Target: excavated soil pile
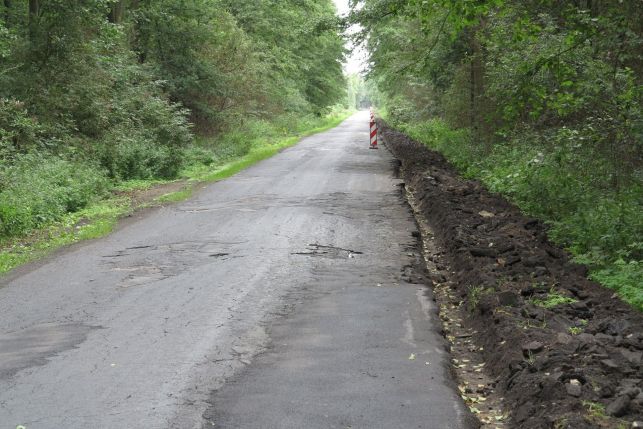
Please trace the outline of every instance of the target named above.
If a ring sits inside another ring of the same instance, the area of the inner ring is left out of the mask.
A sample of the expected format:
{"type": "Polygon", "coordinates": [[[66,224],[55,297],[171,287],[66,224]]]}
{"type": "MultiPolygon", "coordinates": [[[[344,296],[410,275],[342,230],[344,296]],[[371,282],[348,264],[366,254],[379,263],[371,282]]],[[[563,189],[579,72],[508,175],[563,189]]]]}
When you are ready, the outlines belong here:
{"type": "Polygon", "coordinates": [[[382,123],[380,127],[384,143],[402,163],[402,173],[408,189],[414,194],[419,210],[433,230],[445,253],[452,272],[437,275],[447,275],[454,281],[456,292],[462,299],[461,309],[467,313],[465,323],[477,333],[473,339],[483,351],[486,369],[496,380],[496,389],[504,399],[513,426],[523,428],[547,428],[638,427],[643,418],[643,315],[614,296],[612,292],[587,279],[585,268],[573,263],[565,252],[548,241],[545,226],[537,220],[528,218],[504,199],[487,191],[480,183],[462,178],[441,155],[412,140],[382,123]]]}

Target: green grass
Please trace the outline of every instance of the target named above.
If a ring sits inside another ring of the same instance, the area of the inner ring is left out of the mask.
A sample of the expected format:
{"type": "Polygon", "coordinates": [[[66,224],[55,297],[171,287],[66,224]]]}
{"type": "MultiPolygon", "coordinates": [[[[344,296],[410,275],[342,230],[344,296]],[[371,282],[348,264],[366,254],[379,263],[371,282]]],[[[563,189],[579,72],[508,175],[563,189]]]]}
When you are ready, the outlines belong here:
{"type": "Polygon", "coordinates": [[[113,187],[113,191],[119,191],[123,192],[141,190],[149,189],[157,185],[167,184],[171,182],[171,180],[149,179],[133,179],[117,183],[113,187]]]}
{"type": "Polygon", "coordinates": [[[568,331],[571,335],[578,335],[582,333],[583,332],[583,328],[579,327],[570,327],[569,326],[568,331]]]}
{"type": "Polygon", "coordinates": [[[157,202],[162,203],[170,203],[182,201],[190,197],[193,193],[193,188],[190,186],[186,186],[186,187],[178,191],[162,195],[156,199],[157,202]]]}
{"type": "Polygon", "coordinates": [[[548,294],[546,298],[542,299],[532,299],[531,301],[534,305],[550,309],[559,305],[577,302],[576,299],[564,296],[557,292],[552,289],[548,294]]]}
{"type": "Polygon", "coordinates": [[[173,181],[156,179],[123,181],[112,186],[112,193],[105,198],[90,203],[83,209],[61,215],[41,228],[32,229],[14,237],[6,237],[0,241],[0,274],[6,273],[19,266],[46,256],[58,248],[84,240],[99,238],[110,233],[121,217],[146,205],[178,202],[190,198],[196,185],[222,180],[233,175],[246,168],[274,155],[283,149],[294,145],[306,136],[334,128],[352,113],[346,110],[324,117],[291,122],[288,129],[266,122],[250,126],[247,130],[236,131],[233,136],[223,136],[216,140],[202,140],[198,155],[202,159],[191,159],[181,172],[181,178],[189,180],[189,184],[180,190],[160,196],[153,202],[136,203],[126,194],[144,190],[173,181]]]}
{"type": "Polygon", "coordinates": [[[62,220],[35,232],[26,239],[14,239],[1,242],[3,249],[0,253],[0,274],[5,273],[21,265],[41,258],[48,255],[58,248],[83,240],[98,238],[111,232],[121,216],[131,211],[131,206],[125,197],[113,197],[91,205],[85,209],[66,215],[62,220]]]}

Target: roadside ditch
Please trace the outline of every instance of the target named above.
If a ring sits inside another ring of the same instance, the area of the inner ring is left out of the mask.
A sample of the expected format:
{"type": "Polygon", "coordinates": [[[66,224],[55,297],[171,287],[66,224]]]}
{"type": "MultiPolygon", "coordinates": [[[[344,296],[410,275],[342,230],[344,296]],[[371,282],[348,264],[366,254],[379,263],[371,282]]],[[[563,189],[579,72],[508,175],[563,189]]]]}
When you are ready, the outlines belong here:
{"type": "Polygon", "coordinates": [[[444,157],[379,121],[382,141],[399,161],[407,195],[422,231],[428,282],[439,305],[443,334],[450,344],[452,367],[463,399],[485,428],[547,428],[566,429],[603,428],[643,428],[643,315],[616,297],[613,292],[588,279],[585,267],[573,263],[566,252],[548,241],[546,226],[536,219],[528,218],[502,197],[490,193],[479,182],[462,178],[444,157]]]}

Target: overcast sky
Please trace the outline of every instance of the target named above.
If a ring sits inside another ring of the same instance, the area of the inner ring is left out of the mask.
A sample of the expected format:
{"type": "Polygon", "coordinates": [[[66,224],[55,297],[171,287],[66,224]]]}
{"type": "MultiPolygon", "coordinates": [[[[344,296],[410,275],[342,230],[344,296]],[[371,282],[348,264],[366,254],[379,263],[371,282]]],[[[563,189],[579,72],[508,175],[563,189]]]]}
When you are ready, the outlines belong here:
{"type": "MultiPolygon", "coordinates": [[[[344,66],[345,71],[348,73],[358,73],[362,71],[363,67],[363,63],[365,62],[366,54],[362,49],[353,49],[352,53],[350,53],[344,66]]],[[[350,0],[333,0],[337,8],[340,15],[344,15],[348,13],[349,9],[348,2],[350,0]]],[[[351,49],[353,45],[349,45],[348,48],[351,49]]]]}
{"type": "Polygon", "coordinates": [[[347,13],[349,9],[348,2],[348,0],[333,0],[341,16],[347,13]]]}

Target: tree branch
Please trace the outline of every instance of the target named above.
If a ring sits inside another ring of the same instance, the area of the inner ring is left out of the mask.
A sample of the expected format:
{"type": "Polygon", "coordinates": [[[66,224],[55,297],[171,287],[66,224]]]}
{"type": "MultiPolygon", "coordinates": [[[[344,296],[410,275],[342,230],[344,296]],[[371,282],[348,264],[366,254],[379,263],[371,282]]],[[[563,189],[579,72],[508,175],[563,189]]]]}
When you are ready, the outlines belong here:
{"type": "Polygon", "coordinates": [[[444,30],[445,25],[452,10],[448,10],[441,23],[438,33],[435,38],[433,42],[427,52],[423,55],[422,55],[416,60],[397,70],[396,73],[403,73],[411,67],[417,65],[421,61],[425,60],[432,52],[437,45],[444,30]]]}

